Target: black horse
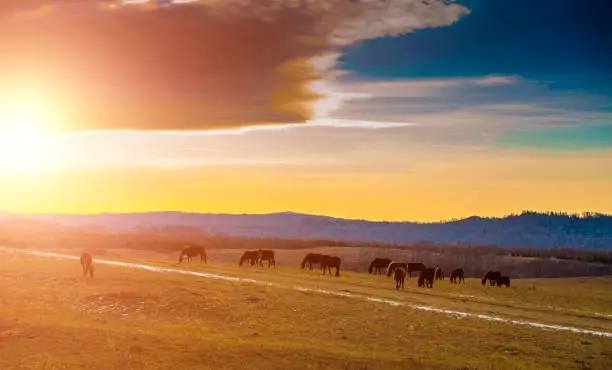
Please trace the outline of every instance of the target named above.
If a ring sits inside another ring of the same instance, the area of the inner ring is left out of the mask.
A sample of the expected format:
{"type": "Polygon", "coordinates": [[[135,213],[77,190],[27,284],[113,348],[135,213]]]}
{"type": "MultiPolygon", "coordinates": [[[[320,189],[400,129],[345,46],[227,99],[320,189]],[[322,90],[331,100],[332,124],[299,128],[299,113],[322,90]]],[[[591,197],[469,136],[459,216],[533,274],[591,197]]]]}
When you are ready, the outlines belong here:
{"type": "Polygon", "coordinates": [[[312,253],[308,253],[304,258],[301,264],[301,268],[304,269],[307,263],[309,265],[309,269],[312,270],[312,265],[314,264],[318,264],[320,269],[323,269],[323,265],[322,260],[323,255],[322,254],[312,253]]]}
{"type": "Polygon", "coordinates": [[[369,266],[368,271],[369,274],[376,273],[380,275],[384,274],[385,271],[389,265],[392,261],[390,259],[384,258],[377,258],[373,260],[369,266]]]}
{"type": "Polygon", "coordinates": [[[500,278],[502,274],[498,271],[488,271],[483,277],[481,280],[482,286],[486,285],[486,282],[488,279],[491,286],[495,285],[500,278]]]}
{"type": "Polygon", "coordinates": [[[259,250],[259,258],[258,256],[260,266],[263,266],[263,260],[268,261],[268,267],[275,266],[275,254],[273,250],[259,250]]]}
{"type": "Polygon", "coordinates": [[[421,287],[433,288],[433,285],[435,277],[435,273],[433,268],[424,268],[423,270],[422,268],[418,281],[418,286],[421,287]]]}
{"type": "Polygon", "coordinates": [[[394,279],[396,283],[396,289],[400,288],[404,289],[404,283],[407,272],[404,268],[400,267],[399,267],[394,270],[394,279]]]}
{"type": "Polygon", "coordinates": [[[201,262],[207,263],[207,255],[204,247],[198,246],[188,246],[184,248],[183,248],[180,255],[179,259],[179,263],[183,263],[182,262],[186,256],[186,258],[188,263],[192,261],[190,260],[194,257],[200,256],[201,262]]]}
{"type": "Polygon", "coordinates": [[[323,273],[325,275],[328,269],[331,276],[332,272],[332,268],[336,268],[336,271],[335,276],[340,276],[339,272],[340,270],[341,263],[341,259],[338,257],[334,256],[322,255],[322,259],[323,273]]]}
{"type": "Polygon", "coordinates": [[[244,262],[249,262],[251,266],[258,264],[259,260],[259,254],[260,256],[259,250],[254,250],[256,251],[245,251],[242,256],[239,262],[239,266],[242,266],[244,262]]]}
{"type": "Polygon", "coordinates": [[[464,273],[463,269],[459,268],[460,269],[456,269],[451,272],[450,281],[450,283],[461,283],[462,279],[465,284],[464,273]]]}
{"type": "Polygon", "coordinates": [[[510,286],[510,278],[507,276],[501,276],[497,281],[497,286],[500,287],[503,285],[504,285],[509,288],[510,286]]]}

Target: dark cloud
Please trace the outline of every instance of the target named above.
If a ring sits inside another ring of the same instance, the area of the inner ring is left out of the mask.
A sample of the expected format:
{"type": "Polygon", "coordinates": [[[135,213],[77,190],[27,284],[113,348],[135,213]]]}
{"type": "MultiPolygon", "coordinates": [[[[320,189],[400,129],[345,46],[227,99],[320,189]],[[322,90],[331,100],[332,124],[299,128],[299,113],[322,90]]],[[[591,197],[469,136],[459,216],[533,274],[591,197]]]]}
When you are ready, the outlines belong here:
{"type": "Polygon", "coordinates": [[[311,58],[334,52],[340,47],[363,39],[408,32],[413,29],[451,23],[465,13],[465,8],[444,1],[388,0],[361,0],[300,1],[282,0],[214,0],[169,6],[137,5],[122,6],[114,1],[58,0],[1,0],[0,6],[0,99],[6,102],[21,93],[29,105],[48,104],[64,131],[112,129],[175,130],[195,130],[307,121],[312,115],[310,104],[317,96],[309,90],[309,84],[325,72],[312,66],[311,58]]]}

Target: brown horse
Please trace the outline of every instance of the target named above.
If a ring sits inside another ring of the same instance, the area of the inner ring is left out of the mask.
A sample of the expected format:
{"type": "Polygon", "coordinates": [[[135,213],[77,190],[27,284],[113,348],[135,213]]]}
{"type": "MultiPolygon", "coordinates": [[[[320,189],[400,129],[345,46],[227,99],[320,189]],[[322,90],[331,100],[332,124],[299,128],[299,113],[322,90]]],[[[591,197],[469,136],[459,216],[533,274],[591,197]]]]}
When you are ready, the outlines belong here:
{"type": "Polygon", "coordinates": [[[501,276],[498,280],[497,278],[497,283],[496,281],[498,287],[501,287],[502,285],[506,285],[506,287],[510,288],[510,278],[507,276],[501,276]]]}
{"type": "Polygon", "coordinates": [[[501,276],[501,273],[498,271],[488,271],[483,277],[481,281],[483,286],[485,285],[487,280],[489,280],[491,286],[495,285],[497,281],[501,276]]]}
{"type": "Polygon", "coordinates": [[[332,273],[332,268],[336,268],[336,271],[335,276],[340,276],[339,272],[341,264],[341,259],[338,257],[334,256],[322,255],[322,259],[323,273],[325,275],[328,268],[330,276],[332,273]]]}
{"type": "Polygon", "coordinates": [[[408,273],[408,277],[411,278],[411,276],[412,272],[419,272],[426,268],[424,264],[422,263],[408,263],[408,267],[407,269],[408,273]]]}
{"type": "Polygon", "coordinates": [[[320,269],[323,269],[323,265],[322,260],[323,255],[322,254],[312,253],[308,253],[304,258],[301,264],[301,268],[304,269],[307,263],[309,265],[309,269],[312,270],[312,265],[314,264],[318,264],[320,269]]]}
{"type": "Polygon", "coordinates": [[[207,255],[204,247],[198,246],[187,246],[182,249],[179,259],[179,265],[183,261],[186,256],[186,258],[188,263],[192,261],[190,260],[194,257],[200,256],[201,262],[207,263],[207,255]]]}
{"type": "Polygon", "coordinates": [[[456,269],[451,272],[450,281],[450,283],[461,283],[462,279],[465,284],[464,273],[463,269],[459,268],[461,269],[456,269]]]}
{"type": "Polygon", "coordinates": [[[404,262],[394,261],[390,263],[389,262],[387,269],[387,277],[389,277],[393,274],[394,274],[395,269],[399,268],[403,268],[407,270],[408,270],[408,264],[404,262]]]}
{"type": "Polygon", "coordinates": [[[88,273],[92,279],[94,274],[93,261],[92,256],[88,253],[86,252],[81,255],[80,259],[80,263],[82,267],[83,271],[83,276],[86,277],[88,273]]]}
{"type": "Polygon", "coordinates": [[[259,250],[259,256],[258,258],[260,267],[261,266],[263,266],[263,262],[264,260],[268,261],[268,267],[275,266],[275,254],[273,250],[259,250]]]}
{"type": "Polygon", "coordinates": [[[371,274],[375,272],[379,275],[382,275],[392,261],[390,259],[382,258],[376,258],[370,264],[368,269],[368,273],[371,274]]]}
{"type": "Polygon", "coordinates": [[[421,287],[433,288],[434,279],[435,275],[434,270],[433,268],[424,268],[426,269],[422,269],[418,280],[418,286],[421,287]]]}
{"type": "Polygon", "coordinates": [[[258,264],[259,260],[259,254],[260,256],[259,250],[254,250],[256,251],[245,251],[242,256],[239,262],[239,266],[242,266],[244,262],[248,261],[249,262],[251,266],[258,264]]]}
{"type": "Polygon", "coordinates": [[[442,269],[438,267],[437,266],[434,270],[435,281],[436,280],[444,280],[444,273],[442,269]]]}
{"type": "Polygon", "coordinates": [[[402,268],[403,267],[399,267],[394,270],[394,279],[396,282],[396,289],[400,288],[404,289],[404,283],[407,273],[406,269],[402,268]]]}

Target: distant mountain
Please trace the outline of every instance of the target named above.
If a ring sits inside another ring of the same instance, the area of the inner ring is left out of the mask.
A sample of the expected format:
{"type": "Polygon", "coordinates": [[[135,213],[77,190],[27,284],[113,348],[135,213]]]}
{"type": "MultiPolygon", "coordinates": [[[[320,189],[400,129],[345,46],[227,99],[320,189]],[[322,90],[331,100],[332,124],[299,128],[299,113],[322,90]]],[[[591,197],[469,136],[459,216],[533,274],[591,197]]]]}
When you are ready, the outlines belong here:
{"type": "Polygon", "coordinates": [[[199,230],[203,234],[225,234],[230,236],[365,241],[392,243],[412,243],[422,241],[441,243],[458,243],[476,245],[489,245],[535,247],[571,247],[595,249],[612,249],[612,215],[590,214],[581,216],[551,213],[547,214],[530,212],[499,218],[472,217],[455,221],[430,223],[396,222],[376,222],[361,220],[352,220],[287,212],[260,215],[200,214],[173,212],[158,212],[156,213],[77,215],[56,215],[52,214],[17,216],[25,219],[51,222],[62,226],[75,227],[101,228],[112,231],[142,230],[159,231],[170,228],[177,230],[199,230]]]}

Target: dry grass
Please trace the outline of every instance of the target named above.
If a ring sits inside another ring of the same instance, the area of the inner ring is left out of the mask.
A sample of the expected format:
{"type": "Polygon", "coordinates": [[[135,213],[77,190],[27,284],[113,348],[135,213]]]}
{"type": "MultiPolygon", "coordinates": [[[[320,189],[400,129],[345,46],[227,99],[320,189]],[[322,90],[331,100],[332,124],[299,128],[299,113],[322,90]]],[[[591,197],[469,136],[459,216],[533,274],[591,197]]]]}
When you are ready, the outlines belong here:
{"type": "MultiPolygon", "coordinates": [[[[612,339],[509,325],[468,318],[458,319],[439,314],[340,297],[327,296],[284,289],[206,279],[191,276],[156,273],[97,264],[97,277],[92,281],[82,279],[78,261],[52,259],[0,252],[0,369],[181,369],[273,369],[397,369],[416,368],[430,369],[479,368],[538,369],[581,368],[607,369],[612,367],[612,339]]],[[[460,287],[438,282],[432,290],[416,289],[414,279],[408,283],[405,291],[396,292],[390,280],[345,271],[340,278],[323,277],[318,273],[282,266],[277,269],[238,268],[236,264],[215,263],[205,266],[194,264],[182,267],[234,276],[246,276],[287,286],[298,285],[344,291],[473,312],[490,313],[506,317],[525,317],[542,322],[569,324],[612,331],[612,320],[604,315],[612,313],[612,278],[514,281],[511,289],[484,288],[472,280],[460,287]]],[[[155,259],[146,262],[167,267],[177,263],[155,259]]]]}

